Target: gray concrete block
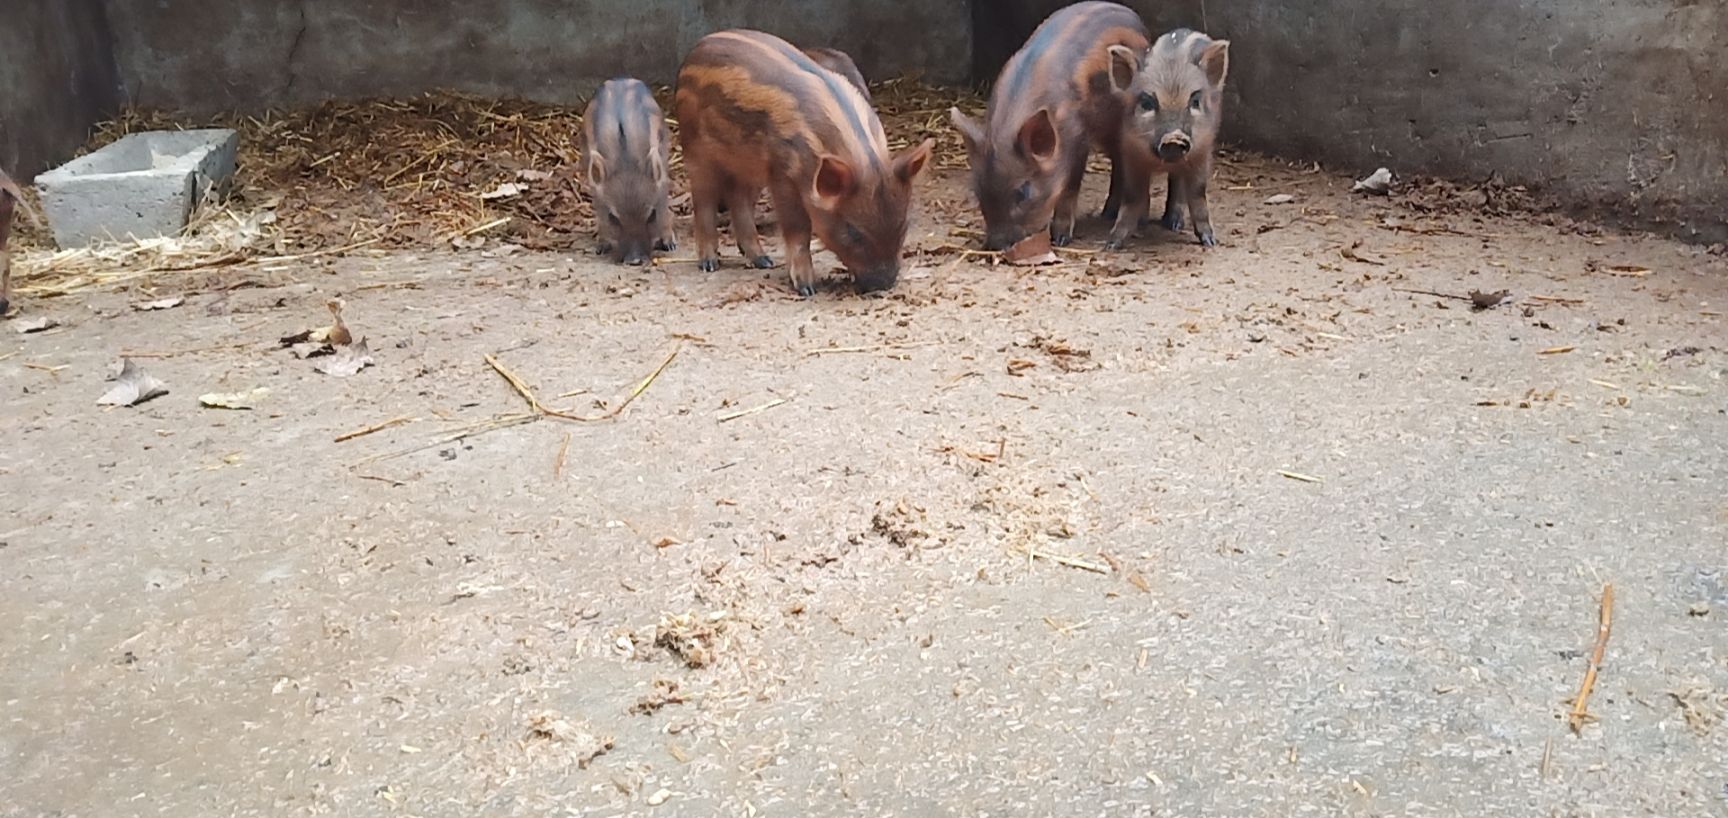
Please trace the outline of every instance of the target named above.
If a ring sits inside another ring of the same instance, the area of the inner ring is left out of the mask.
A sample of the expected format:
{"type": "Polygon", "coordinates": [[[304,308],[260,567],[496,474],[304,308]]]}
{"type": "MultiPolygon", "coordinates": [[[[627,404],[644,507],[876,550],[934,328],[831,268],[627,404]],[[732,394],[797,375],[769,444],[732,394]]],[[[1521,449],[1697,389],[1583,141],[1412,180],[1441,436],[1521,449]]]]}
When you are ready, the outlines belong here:
{"type": "Polygon", "coordinates": [[[227,194],[235,169],[238,135],[231,129],[144,132],[128,135],[112,144],[37,177],[35,181],[56,243],[66,249],[104,240],[172,236],[184,229],[194,209],[208,197],[219,198],[227,194]]]}

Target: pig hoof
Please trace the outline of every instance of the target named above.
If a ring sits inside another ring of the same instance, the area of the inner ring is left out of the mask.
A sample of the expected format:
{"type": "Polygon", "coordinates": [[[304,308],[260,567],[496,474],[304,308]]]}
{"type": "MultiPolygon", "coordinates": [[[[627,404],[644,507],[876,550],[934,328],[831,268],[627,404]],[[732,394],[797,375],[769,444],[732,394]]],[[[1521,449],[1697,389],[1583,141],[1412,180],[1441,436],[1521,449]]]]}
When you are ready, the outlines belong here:
{"type": "Polygon", "coordinates": [[[601,242],[596,244],[595,249],[595,254],[600,255],[606,255],[611,253],[614,248],[613,244],[609,242],[601,242]]]}
{"type": "Polygon", "coordinates": [[[1067,247],[1073,242],[1073,236],[1071,232],[1053,234],[1051,241],[1052,245],[1056,247],[1067,247]]]}
{"type": "Polygon", "coordinates": [[[1209,230],[1198,233],[1198,237],[1201,245],[1208,248],[1217,246],[1217,242],[1212,231],[1209,230]]]}
{"type": "Polygon", "coordinates": [[[751,262],[752,266],[758,269],[768,269],[774,267],[774,262],[768,255],[764,254],[755,257],[751,262]]]}
{"type": "Polygon", "coordinates": [[[711,258],[703,258],[698,261],[698,269],[704,272],[712,272],[717,271],[719,267],[717,259],[711,258]]]}
{"type": "Polygon", "coordinates": [[[10,305],[9,300],[0,298],[0,318],[5,318],[10,309],[10,305]]]}
{"type": "Polygon", "coordinates": [[[1180,213],[1171,213],[1167,212],[1162,218],[1160,223],[1164,228],[1173,232],[1180,231],[1184,225],[1184,221],[1180,213]]]}
{"type": "Polygon", "coordinates": [[[1127,242],[1126,238],[1121,238],[1111,237],[1104,242],[1103,249],[1113,251],[1122,249],[1127,242]]]}
{"type": "Polygon", "coordinates": [[[809,298],[815,296],[816,292],[814,284],[808,283],[802,283],[795,285],[796,292],[802,297],[809,298]]]}
{"type": "Polygon", "coordinates": [[[654,249],[660,252],[672,252],[676,250],[677,244],[675,240],[669,239],[661,239],[656,241],[654,249]]]}

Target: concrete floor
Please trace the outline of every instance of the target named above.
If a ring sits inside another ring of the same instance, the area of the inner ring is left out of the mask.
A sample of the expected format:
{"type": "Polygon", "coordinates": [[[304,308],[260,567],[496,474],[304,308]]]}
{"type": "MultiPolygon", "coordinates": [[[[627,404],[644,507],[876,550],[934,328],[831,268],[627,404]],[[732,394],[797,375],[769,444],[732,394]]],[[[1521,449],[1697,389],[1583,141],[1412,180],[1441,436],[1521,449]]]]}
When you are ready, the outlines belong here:
{"type": "Polygon", "coordinates": [[[927,184],[913,270],[890,296],[862,299],[837,286],[806,302],[790,296],[782,270],[618,269],[578,255],[384,254],[219,275],[258,286],[219,291],[194,278],[164,279],[154,290],[24,304],[64,324],[43,334],[1,333],[0,550],[0,816],[231,815],[1675,816],[1728,814],[1728,570],[1728,265],[1692,247],[1521,217],[1429,216],[1345,193],[1350,180],[1244,159],[1221,168],[1214,211],[1225,246],[1209,252],[1156,230],[1126,253],[1071,255],[1056,269],[1000,268],[938,252],[968,218],[956,176],[927,184]],[[331,294],[376,353],[376,367],[336,380],[274,347],[276,337],[323,323],[331,294]],[[482,359],[493,352],[553,406],[587,413],[614,402],[676,348],[677,358],[617,420],[581,424],[550,419],[438,442],[526,405],[482,359]],[[167,355],[137,359],[174,391],[134,409],[98,409],[105,367],[125,348],[167,355]],[[1603,583],[1617,591],[1613,633],[1581,736],[1563,719],[1592,645],[1603,583]],[[199,409],[198,394],[271,388],[254,412],[199,409]],[[1504,289],[1513,301],[1492,310],[1405,290],[1504,289]],[[182,307],[138,313],[128,303],[182,292],[182,307]],[[342,443],[335,437],[400,416],[415,420],[342,443]]]}

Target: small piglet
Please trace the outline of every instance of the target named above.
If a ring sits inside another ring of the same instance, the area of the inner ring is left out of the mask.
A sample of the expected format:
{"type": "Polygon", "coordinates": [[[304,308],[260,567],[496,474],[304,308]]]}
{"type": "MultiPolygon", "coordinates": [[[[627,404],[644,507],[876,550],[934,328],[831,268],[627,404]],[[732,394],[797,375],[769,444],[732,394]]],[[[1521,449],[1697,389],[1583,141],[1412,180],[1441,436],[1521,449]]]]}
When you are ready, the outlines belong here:
{"type": "Polygon", "coordinates": [[[722,201],[729,206],[734,236],[744,256],[757,268],[771,267],[753,222],[754,203],[766,188],[782,230],[792,285],[802,296],[814,295],[816,276],[809,251],[812,232],[846,265],[860,291],[888,289],[897,282],[913,182],[928,162],[934,144],[930,140],[893,157],[878,117],[856,86],[779,38],[752,30],[729,30],[708,35],[698,42],[679,71],[675,108],[691,190],[699,264],[705,271],[718,268],[717,214],[722,201]]]}
{"type": "Polygon", "coordinates": [[[823,47],[812,47],[803,49],[804,53],[819,65],[838,74],[853,84],[860,92],[867,102],[871,101],[871,95],[864,77],[852,58],[844,52],[836,49],[823,47]]]}
{"type": "Polygon", "coordinates": [[[601,253],[609,253],[616,262],[637,265],[646,264],[654,250],[671,251],[676,245],[668,201],[670,136],[664,117],[647,84],[632,78],[616,78],[603,83],[587,107],[583,120],[584,152],[582,170],[592,200],[601,253]]]}
{"type": "Polygon", "coordinates": [[[1113,160],[1112,184],[1104,212],[1113,218],[1118,205],[1122,167],[1116,146],[1121,134],[1122,100],[1110,81],[1110,48],[1117,47],[1135,50],[1145,49],[1149,36],[1139,16],[1127,7],[1111,2],[1081,2],[1053,13],[1004,67],[995,84],[984,123],[980,124],[955,108],[949,113],[969,152],[974,188],[986,225],[985,248],[1002,250],[1046,229],[1055,245],[1067,245],[1072,239],[1079,191],[1090,152],[1096,146],[1113,160]]]}
{"type": "Polygon", "coordinates": [[[11,274],[9,242],[15,209],[21,208],[33,223],[40,224],[40,220],[16,184],[4,171],[0,171],[0,317],[4,316],[10,307],[11,283],[11,274]]]}
{"type": "Polygon", "coordinates": [[[1167,196],[1162,225],[1173,231],[1183,227],[1183,206],[1187,207],[1201,245],[1216,246],[1207,203],[1207,188],[1212,169],[1215,144],[1222,117],[1222,92],[1227,72],[1229,42],[1186,29],[1179,29],[1160,36],[1146,53],[1126,48],[1111,48],[1111,81],[1126,99],[1127,112],[1122,125],[1122,152],[1128,168],[1123,204],[1106,246],[1121,247],[1148,213],[1151,181],[1154,174],[1168,174],[1167,196]]]}

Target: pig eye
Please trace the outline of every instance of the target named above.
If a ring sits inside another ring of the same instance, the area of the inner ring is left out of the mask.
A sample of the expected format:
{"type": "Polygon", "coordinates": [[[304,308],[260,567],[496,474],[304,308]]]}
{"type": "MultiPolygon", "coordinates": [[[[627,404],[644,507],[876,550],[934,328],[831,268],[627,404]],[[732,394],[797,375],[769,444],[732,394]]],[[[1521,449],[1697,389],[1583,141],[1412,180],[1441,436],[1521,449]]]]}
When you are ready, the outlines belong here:
{"type": "Polygon", "coordinates": [[[1014,193],[1016,204],[1022,204],[1028,201],[1031,197],[1032,193],[1030,180],[1017,188],[1014,193]]]}
{"type": "Polygon", "coordinates": [[[621,224],[620,220],[616,212],[612,211],[608,211],[607,216],[608,220],[612,225],[617,226],[621,224]]]}
{"type": "Polygon", "coordinates": [[[1158,101],[1152,94],[1142,92],[1138,99],[1138,106],[1140,110],[1148,112],[1155,112],[1158,108],[1158,101]]]}
{"type": "Polygon", "coordinates": [[[847,244],[855,246],[862,243],[863,239],[863,235],[856,227],[851,224],[845,224],[842,228],[841,235],[842,241],[847,244]]]}
{"type": "Polygon", "coordinates": [[[646,223],[651,225],[656,223],[657,219],[657,208],[651,208],[647,213],[645,221],[646,223]]]}
{"type": "Polygon", "coordinates": [[[1202,91],[1196,91],[1190,96],[1189,104],[1190,108],[1195,111],[1200,111],[1202,108],[1202,91]]]}

